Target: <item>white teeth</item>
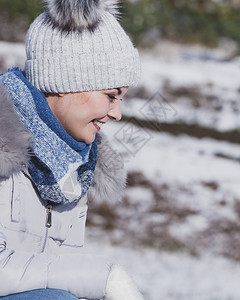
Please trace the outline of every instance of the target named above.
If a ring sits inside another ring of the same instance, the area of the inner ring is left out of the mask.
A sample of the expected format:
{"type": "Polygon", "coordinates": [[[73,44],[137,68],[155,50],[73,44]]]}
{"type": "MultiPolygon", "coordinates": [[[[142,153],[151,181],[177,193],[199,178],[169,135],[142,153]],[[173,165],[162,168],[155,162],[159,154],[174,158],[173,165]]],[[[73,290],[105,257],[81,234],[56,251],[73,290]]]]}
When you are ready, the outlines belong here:
{"type": "Polygon", "coordinates": [[[102,122],[96,121],[95,120],[93,121],[98,127],[102,128],[100,127],[104,124],[102,122]]]}

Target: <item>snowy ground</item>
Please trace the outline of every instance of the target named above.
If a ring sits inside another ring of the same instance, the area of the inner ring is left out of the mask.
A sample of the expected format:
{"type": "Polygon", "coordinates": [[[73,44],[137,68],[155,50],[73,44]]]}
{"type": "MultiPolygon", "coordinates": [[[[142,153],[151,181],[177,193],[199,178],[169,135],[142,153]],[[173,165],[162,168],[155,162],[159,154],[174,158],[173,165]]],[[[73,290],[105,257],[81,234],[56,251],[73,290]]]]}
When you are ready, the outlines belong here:
{"type": "MultiPolygon", "coordinates": [[[[111,254],[127,267],[148,299],[155,300],[165,299],[184,300],[190,299],[213,300],[239,299],[240,294],[238,280],[240,269],[238,264],[240,244],[239,217],[240,190],[239,185],[240,173],[239,162],[219,157],[214,154],[221,153],[231,157],[239,157],[239,146],[224,142],[219,142],[209,139],[197,139],[186,136],[175,137],[165,133],[152,133],[152,139],[134,156],[127,156],[126,167],[132,176],[123,204],[110,208],[114,213],[115,219],[108,218],[108,213],[98,207],[90,217],[92,227],[88,228],[87,241],[97,240],[101,235],[101,241],[106,243],[104,250],[107,254],[111,254]],[[104,211],[101,218],[98,213],[104,211]]],[[[114,124],[105,130],[110,136],[112,132],[118,132],[119,126],[114,124]]],[[[92,248],[99,250],[99,243],[92,248]]]]}
{"type": "MultiPolygon", "coordinates": [[[[131,106],[134,110],[134,115],[141,116],[143,103],[140,99],[150,99],[154,94],[158,92],[172,105],[172,109],[162,115],[162,121],[166,121],[171,122],[174,115],[174,122],[180,120],[189,124],[199,124],[224,130],[238,128],[240,127],[240,121],[238,117],[240,109],[240,102],[238,101],[240,96],[240,85],[238,79],[240,75],[240,57],[230,59],[234,51],[234,47],[228,44],[218,49],[208,49],[198,46],[182,46],[166,42],[162,42],[153,50],[154,54],[144,51],[141,55],[143,63],[142,89],[144,92],[143,98],[139,92],[136,98],[129,101],[131,106]]],[[[132,110],[124,110],[126,114],[132,113],[132,110]]]]}
{"type": "Polygon", "coordinates": [[[189,256],[184,253],[180,253],[158,252],[153,249],[135,249],[118,246],[114,246],[107,244],[97,243],[90,243],[89,249],[97,249],[99,253],[112,257],[116,262],[121,263],[134,279],[137,284],[140,288],[146,300],[239,300],[239,286],[240,266],[233,262],[220,257],[205,254],[200,257],[189,256]]]}
{"type": "MultiPolygon", "coordinates": [[[[90,251],[106,254],[113,257],[128,269],[145,295],[146,300],[240,300],[239,280],[240,272],[239,260],[240,256],[240,145],[235,142],[214,139],[207,136],[201,139],[183,133],[176,135],[161,130],[161,121],[177,125],[179,121],[189,126],[195,124],[219,132],[227,130],[239,130],[240,58],[233,57],[234,45],[226,43],[217,49],[208,49],[198,46],[183,46],[164,41],[150,51],[142,51],[143,77],[139,88],[130,90],[129,95],[122,103],[122,110],[127,119],[119,124],[111,123],[103,128],[122,155],[128,172],[128,184],[123,202],[118,204],[91,203],[86,238],[86,243],[90,251]],[[152,129],[139,126],[142,120],[156,120],[160,127],[152,129]],[[131,120],[132,115],[137,118],[137,122],[131,120]]],[[[24,46],[0,43],[0,66],[3,72],[19,60],[20,67],[24,65],[24,46]],[[19,58],[15,60],[14,50],[19,58]]]]}
{"type": "Polygon", "coordinates": [[[0,41],[0,72],[5,72],[10,68],[16,65],[17,65],[21,68],[24,68],[25,58],[26,57],[25,52],[25,48],[24,44],[20,43],[12,43],[8,42],[0,41]]]}

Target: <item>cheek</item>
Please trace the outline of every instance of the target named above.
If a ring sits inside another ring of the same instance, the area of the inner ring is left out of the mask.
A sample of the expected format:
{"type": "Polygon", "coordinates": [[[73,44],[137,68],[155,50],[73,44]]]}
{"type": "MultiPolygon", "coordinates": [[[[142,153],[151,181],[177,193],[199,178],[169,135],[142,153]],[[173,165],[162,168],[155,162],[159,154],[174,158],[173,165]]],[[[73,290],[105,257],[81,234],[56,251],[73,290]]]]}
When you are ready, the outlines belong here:
{"type": "Polygon", "coordinates": [[[65,116],[63,121],[65,129],[67,129],[68,132],[75,131],[83,126],[83,124],[86,119],[85,113],[83,109],[75,106],[71,108],[65,116]]]}
{"type": "Polygon", "coordinates": [[[79,103],[74,106],[71,110],[71,114],[69,120],[72,124],[77,122],[78,126],[80,126],[86,124],[84,123],[88,123],[94,119],[98,118],[102,118],[107,115],[110,109],[110,105],[109,101],[104,98],[99,97],[89,100],[83,104],[79,105],[79,103]]]}
{"type": "Polygon", "coordinates": [[[108,114],[110,107],[108,101],[104,100],[100,100],[102,101],[96,101],[93,106],[92,104],[90,108],[89,106],[89,110],[88,110],[90,118],[92,117],[95,118],[103,117],[108,114]]]}
{"type": "Polygon", "coordinates": [[[103,112],[109,113],[108,112],[110,109],[110,102],[108,100],[104,99],[101,101],[99,101],[98,106],[97,104],[96,110],[103,112]]]}

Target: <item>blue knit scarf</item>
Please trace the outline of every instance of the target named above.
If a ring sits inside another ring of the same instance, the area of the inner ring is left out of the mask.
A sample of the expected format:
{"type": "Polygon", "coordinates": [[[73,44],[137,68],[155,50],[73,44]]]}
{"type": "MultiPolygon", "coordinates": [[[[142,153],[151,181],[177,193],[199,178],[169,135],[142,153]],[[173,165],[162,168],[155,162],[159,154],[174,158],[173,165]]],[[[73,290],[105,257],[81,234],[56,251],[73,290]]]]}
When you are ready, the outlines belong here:
{"type": "Polygon", "coordinates": [[[97,157],[97,144],[96,139],[92,144],[88,145],[82,142],[78,142],[69,135],[67,133],[55,117],[50,109],[43,93],[38,90],[24,77],[23,72],[17,68],[13,68],[3,75],[0,78],[3,83],[7,88],[10,95],[11,95],[16,112],[19,116],[25,126],[33,134],[33,142],[32,155],[29,166],[29,173],[43,200],[64,204],[78,202],[87,192],[93,180],[97,157]]]}

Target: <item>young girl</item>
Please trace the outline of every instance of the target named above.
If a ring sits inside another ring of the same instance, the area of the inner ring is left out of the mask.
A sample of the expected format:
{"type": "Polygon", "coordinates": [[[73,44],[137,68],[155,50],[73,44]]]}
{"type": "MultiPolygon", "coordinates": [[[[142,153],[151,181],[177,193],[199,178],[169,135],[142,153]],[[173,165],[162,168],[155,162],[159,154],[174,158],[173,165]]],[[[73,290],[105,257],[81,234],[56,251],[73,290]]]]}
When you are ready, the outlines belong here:
{"type": "Polygon", "coordinates": [[[116,200],[121,196],[125,182],[125,175],[121,161],[106,139],[99,131],[110,120],[119,121],[121,117],[119,102],[126,92],[129,86],[136,84],[139,78],[139,55],[128,37],[114,16],[116,4],[111,1],[81,0],[47,0],[46,11],[37,17],[29,29],[26,40],[26,49],[27,59],[24,72],[15,67],[0,77],[0,299],[80,299],[141,300],[142,296],[124,270],[118,265],[113,264],[109,259],[98,255],[89,255],[84,252],[84,232],[88,199],[90,195],[95,198],[116,200]],[[109,151],[115,154],[109,159],[109,151]]]}

